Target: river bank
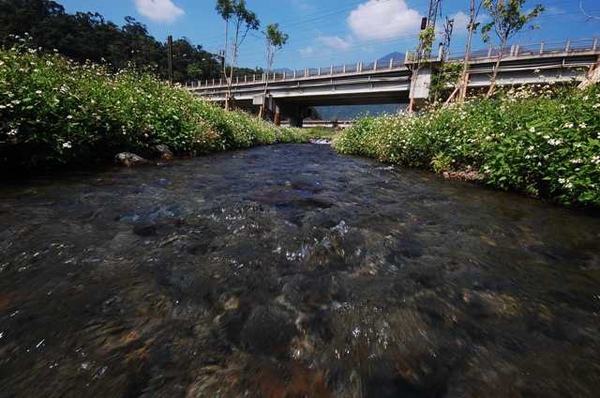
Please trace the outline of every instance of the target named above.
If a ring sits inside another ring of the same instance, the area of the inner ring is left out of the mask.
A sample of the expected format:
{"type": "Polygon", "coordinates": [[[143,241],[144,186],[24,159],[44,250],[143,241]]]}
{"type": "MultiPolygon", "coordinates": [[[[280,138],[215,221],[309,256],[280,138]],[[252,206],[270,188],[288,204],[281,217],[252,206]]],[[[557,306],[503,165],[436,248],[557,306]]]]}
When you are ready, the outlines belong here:
{"type": "Polygon", "coordinates": [[[417,116],[395,115],[362,118],[340,134],[334,147],[341,153],[371,157],[384,162],[425,169],[453,176],[467,175],[495,188],[517,191],[533,197],[544,198],[567,206],[600,207],[600,88],[596,85],[581,91],[541,87],[513,89],[492,99],[476,99],[465,104],[427,111],[417,116]]]}
{"type": "Polygon", "coordinates": [[[145,157],[153,157],[157,145],[165,145],[177,155],[191,156],[258,145],[285,142],[303,142],[308,140],[299,129],[278,128],[242,112],[226,112],[217,106],[196,98],[187,91],[172,87],[149,74],[133,70],[126,70],[111,74],[106,67],[92,63],[79,65],[58,54],[42,53],[24,46],[0,50],[0,169],[6,174],[29,170],[41,170],[60,167],[74,168],[109,162],[120,152],[132,152],[145,157]]]}

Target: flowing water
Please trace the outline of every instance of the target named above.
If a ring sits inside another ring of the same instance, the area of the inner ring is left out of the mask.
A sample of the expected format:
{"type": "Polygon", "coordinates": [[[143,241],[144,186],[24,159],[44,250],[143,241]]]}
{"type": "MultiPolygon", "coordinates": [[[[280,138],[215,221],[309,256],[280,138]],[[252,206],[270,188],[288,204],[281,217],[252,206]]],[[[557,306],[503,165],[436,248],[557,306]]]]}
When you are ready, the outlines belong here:
{"type": "Polygon", "coordinates": [[[150,167],[89,172],[33,180],[0,188],[0,397],[492,397],[572,397],[598,396],[600,381],[600,218],[466,183],[445,180],[428,173],[385,166],[369,160],[339,156],[323,145],[282,145],[221,154],[150,167]]]}

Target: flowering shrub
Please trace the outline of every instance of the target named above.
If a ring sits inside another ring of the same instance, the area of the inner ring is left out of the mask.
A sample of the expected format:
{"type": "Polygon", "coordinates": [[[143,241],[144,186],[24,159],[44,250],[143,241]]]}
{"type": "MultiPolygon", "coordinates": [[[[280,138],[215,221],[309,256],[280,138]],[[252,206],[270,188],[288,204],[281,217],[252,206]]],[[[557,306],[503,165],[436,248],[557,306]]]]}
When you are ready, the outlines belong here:
{"type": "Polygon", "coordinates": [[[130,151],[145,155],[157,144],[167,144],[175,153],[197,154],[226,149],[247,147],[252,145],[301,140],[299,132],[289,129],[278,129],[241,112],[227,112],[196,97],[184,90],[170,87],[152,76],[134,71],[122,71],[116,74],[110,73],[105,67],[94,64],[76,65],[59,54],[42,54],[34,49],[15,47],[7,50],[0,50],[0,164],[5,171],[10,167],[41,167],[80,162],[88,163],[110,159],[118,152],[130,151]]]}
{"type": "Polygon", "coordinates": [[[600,206],[600,88],[596,84],[585,91],[564,90],[553,91],[547,87],[513,89],[492,99],[475,100],[461,105],[427,111],[418,116],[392,115],[360,120],[342,134],[335,144],[336,149],[343,153],[373,157],[382,161],[435,170],[436,172],[477,170],[485,183],[498,188],[522,191],[532,196],[550,198],[566,205],[600,206]]]}

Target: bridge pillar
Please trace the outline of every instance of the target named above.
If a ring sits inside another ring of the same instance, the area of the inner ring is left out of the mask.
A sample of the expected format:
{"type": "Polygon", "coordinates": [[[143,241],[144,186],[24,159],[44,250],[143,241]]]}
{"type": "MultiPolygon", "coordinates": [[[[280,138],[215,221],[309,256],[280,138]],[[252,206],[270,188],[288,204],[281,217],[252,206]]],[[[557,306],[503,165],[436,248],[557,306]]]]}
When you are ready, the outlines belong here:
{"type": "Polygon", "coordinates": [[[311,115],[310,108],[304,105],[289,103],[281,103],[276,107],[280,110],[282,117],[289,119],[289,125],[292,127],[302,127],[303,119],[311,115]]]}

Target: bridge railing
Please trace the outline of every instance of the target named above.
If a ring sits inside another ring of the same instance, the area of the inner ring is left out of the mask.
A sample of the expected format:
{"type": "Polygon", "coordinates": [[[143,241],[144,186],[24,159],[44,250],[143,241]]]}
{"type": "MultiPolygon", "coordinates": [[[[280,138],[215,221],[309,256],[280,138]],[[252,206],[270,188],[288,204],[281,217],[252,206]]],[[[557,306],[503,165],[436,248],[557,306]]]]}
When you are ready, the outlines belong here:
{"type": "MultiPolygon", "coordinates": [[[[271,82],[300,79],[299,78],[323,77],[347,74],[353,74],[365,72],[381,71],[404,68],[405,62],[405,57],[400,57],[383,60],[377,60],[369,62],[359,62],[350,64],[336,65],[332,65],[328,67],[312,68],[307,68],[299,70],[290,70],[271,72],[268,75],[264,74],[258,74],[239,76],[233,76],[232,83],[236,85],[241,84],[251,84],[263,82],[267,80],[271,82]]],[[[222,78],[187,83],[185,86],[189,88],[199,88],[222,87],[227,85],[227,80],[222,78]]]]}
{"type": "MultiPolygon", "coordinates": [[[[283,81],[304,78],[322,77],[367,72],[390,70],[404,68],[406,63],[410,63],[415,61],[416,52],[407,52],[404,57],[394,58],[387,60],[377,60],[365,63],[361,62],[317,68],[307,68],[299,70],[289,70],[273,72],[267,74],[257,74],[233,77],[233,85],[248,84],[283,81]]],[[[557,42],[543,42],[534,44],[512,45],[504,49],[503,57],[513,57],[536,56],[559,54],[568,54],[600,51],[600,38],[594,36],[593,38],[573,39],[557,42]]],[[[486,49],[475,50],[471,52],[470,57],[473,61],[497,57],[500,53],[500,48],[491,46],[486,49]]],[[[223,87],[227,85],[226,79],[221,78],[189,83],[185,86],[189,88],[200,88],[223,87]]],[[[464,59],[464,52],[457,52],[449,54],[449,60],[460,61],[464,59]]],[[[441,61],[441,51],[437,58],[432,59],[428,61],[441,61]]]]}
{"type": "MultiPolygon", "coordinates": [[[[592,37],[594,38],[568,39],[564,41],[544,41],[539,43],[529,44],[518,44],[507,46],[502,53],[503,57],[512,57],[535,56],[558,54],[571,54],[585,52],[594,52],[600,50],[600,37],[592,37]]],[[[470,54],[470,59],[474,60],[498,57],[501,51],[499,47],[490,46],[486,49],[473,50],[470,54]]],[[[464,52],[457,51],[450,54],[449,60],[458,61],[464,59],[464,52]]],[[[408,56],[415,57],[412,54],[408,56]]]]}

